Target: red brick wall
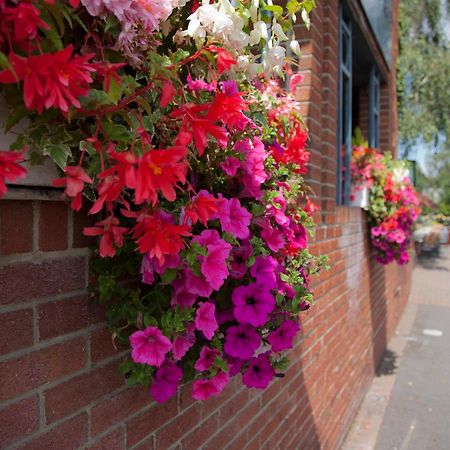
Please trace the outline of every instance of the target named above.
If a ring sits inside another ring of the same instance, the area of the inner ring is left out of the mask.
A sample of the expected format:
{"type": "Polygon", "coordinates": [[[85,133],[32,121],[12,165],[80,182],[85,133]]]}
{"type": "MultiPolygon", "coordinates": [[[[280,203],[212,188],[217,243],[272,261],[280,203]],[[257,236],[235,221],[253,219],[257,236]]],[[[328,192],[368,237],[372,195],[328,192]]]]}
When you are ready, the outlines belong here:
{"type": "Polygon", "coordinates": [[[163,406],[155,405],[144,388],[128,389],[116,370],[124,354],[115,351],[104,323],[104,311],[90,302],[87,292],[89,241],[80,233],[87,220],[85,214],[73,214],[65,203],[57,201],[2,200],[0,206],[0,448],[55,449],[61,450],[82,448],[112,450],[127,449],[273,449],[336,449],[343,438],[373,376],[375,368],[403,310],[409,291],[412,267],[380,266],[371,262],[366,215],[358,208],[335,207],[336,178],[337,0],[318,3],[308,35],[298,30],[299,36],[309,36],[303,41],[305,81],[299,93],[311,133],[312,163],[310,178],[317,200],[323,209],[312,251],[329,254],[332,270],[322,274],[315,284],[316,304],[302,316],[302,332],[295,348],[290,353],[292,364],[285,378],[277,380],[264,392],[244,388],[235,379],[221,396],[201,403],[191,400],[189,386],[184,386],[176,397],[163,406]]]}

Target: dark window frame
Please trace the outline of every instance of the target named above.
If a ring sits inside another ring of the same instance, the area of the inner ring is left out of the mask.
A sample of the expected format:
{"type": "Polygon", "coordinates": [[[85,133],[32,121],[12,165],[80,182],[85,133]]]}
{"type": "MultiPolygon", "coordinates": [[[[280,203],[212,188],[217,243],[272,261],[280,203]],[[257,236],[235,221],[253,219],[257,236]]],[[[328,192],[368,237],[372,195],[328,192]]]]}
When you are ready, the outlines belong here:
{"type": "Polygon", "coordinates": [[[338,70],[339,74],[338,81],[338,128],[337,133],[338,137],[337,142],[337,186],[336,201],[338,205],[344,205],[348,206],[350,203],[350,189],[351,179],[350,166],[352,147],[352,27],[351,20],[344,17],[343,5],[340,2],[339,11],[339,53],[338,70]]]}
{"type": "Polygon", "coordinates": [[[369,146],[373,148],[378,148],[380,140],[380,75],[378,69],[374,64],[371,69],[369,83],[369,146]]]}

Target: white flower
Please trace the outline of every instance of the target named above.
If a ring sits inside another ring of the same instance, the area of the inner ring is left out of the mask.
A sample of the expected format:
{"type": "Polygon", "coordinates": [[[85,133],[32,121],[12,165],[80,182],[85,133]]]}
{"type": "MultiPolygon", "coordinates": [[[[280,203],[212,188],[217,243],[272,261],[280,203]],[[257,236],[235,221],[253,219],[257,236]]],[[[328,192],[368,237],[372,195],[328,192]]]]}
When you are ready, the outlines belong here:
{"type": "Polygon", "coordinates": [[[285,60],[286,52],[285,48],[279,45],[277,45],[268,49],[264,60],[266,70],[275,72],[280,73],[282,72],[285,60]]]}
{"type": "Polygon", "coordinates": [[[250,39],[249,41],[250,45],[257,45],[260,41],[262,39],[267,39],[268,32],[266,23],[262,21],[258,21],[254,24],[254,28],[250,33],[250,39]]]}

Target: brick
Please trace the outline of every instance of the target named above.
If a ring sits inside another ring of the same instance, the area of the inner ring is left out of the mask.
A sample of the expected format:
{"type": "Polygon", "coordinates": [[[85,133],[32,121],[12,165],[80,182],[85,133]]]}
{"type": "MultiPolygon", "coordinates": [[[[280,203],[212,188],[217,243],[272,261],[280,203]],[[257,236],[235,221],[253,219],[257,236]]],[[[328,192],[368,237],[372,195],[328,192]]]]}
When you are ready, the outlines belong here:
{"type": "Polygon", "coordinates": [[[0,315],[0,321],[1,325],[0,330],[0,354],[5,354],[33,345],[33,310],[29,309],[19,310],[20,311],[7,312],[0,315]]]}
{"type": "Polygon", "coordinates": [[[39,243],[39,247],[41,251],[49,251],[66,250],[68,243],[68,207],[66,203],[61,201],[45,201],[40,203],[39,243]]]}
{"type": "Polygon", "coordinates": [[[39,323],[39,336],[40,340],[44,340],[85,328],[93,324],[98,323],[105,319],[105,313],[104,308],[96,304],[86,295],[82,295],[46,303],[39,305],[38,311],[39,323]]]}
{"type": "MultiPolygon", "coordinates": [[[[142,442],[136,447],[132,450],[155,450],[154,437],[153,435],[146,439],[142,442]]],[[[175,449],[170,449],[173,450],[177,450],[175,449]]]]}
{"type": "Polygon", "coordinates": [[[168,449],[187,433],[194,428],[199,422],[201,414],[201,407],[199,402],[179,415],[170,423],[158,430],[156,434],[156,449],[168,449]]]}
{"type": "Polygon", "coordinates": [[[182,441],[183,450],[196,450],[200,448],[217,430],[219,425],[219,411],[211,416],[206,420],[200,424],[197,428],[193,429],[182,441]]]}
{"type": "Polygon", "coordinates": [[[65,449],[63,450],[77,449],[86,443],[88,434],[88,418],[86,413],[83,413],[51,429],[47,432],[20,446],[16,449],[25,450],[42,450],[65,449]]]}
{"type": "Polygon", "coordinates": [[[148,389],[142,386],[137,386],[125,390],[106,400],[92,408],[91,413],[91,432],[94,436],[99,434],[110,427],[115,423],[119,423],[150,404],[152,398],[149,396],[148,389]]]}
{"type": "Polygon", "coordinates": [[[82,209],[78,212],[73,211],[73,247],[76,248],[92,247],[96,245],[97,239],[94,237],[85,236],[83,233],[83,228],[93,226],[95,222],[99,220],[96,215],[89,215],[88,213],[91,205],[84,205],[82,209]]]}
{"type": "Polygon", "coordinates": [[[24,437],[39,429],[39,412],[38,397],[35,396],[30,398],[24,399],[6,407],[0,409],[0,421],[1,425],[0,430],[0,447],[3,448],[14,441],[24,437]]]}
{"type": "Polygon", "coordinates": [[[8,304],[22,302],[32,299],[55,295],[82,289],[86,287],[86,258],[82,257],[65,257],[49,260],[45,260],[39,263],[27,262],[21,262],[4,266],[0,266],[0,304],[8,304]]]}
{"type": "Polygon", "coordinates": [[[92,444],[87,447],[87,450],[120,450],[124,449],[124,428],[119,429],[114,431],[110,433],[96,441],[92,444]]]}
{"type": "Polygon", "coordinates": [[[5,200],[0,202],[0,254],[5,255],[28,252],[32,251],[33,245],[33,209],[32,202],[28,201],[17,201],[5,200]]]}
{"type": "Polygon", "coordinates": [[[152,434],[156,430],[175,417],[176,417],[178,410],[176,396],[169,399],[164,405],[153,404],[149,409],[128,421],[126,424],[127,446],[131,447],[152,434]]]}
{"type": "MultiPolygon", "coordinates": [[[[90,337],[90,351],[91,359],[92,363],[96,363],[117,354],[122,348],[115,349],[113,344],[112,335],[110,331],[104,328],[98,330],[92,331],[90,337]]],[[[118,343],[115,344],[118,346],[118,343]]]]}
{"type": "Polygon", "coordinates": [[[118,372],[118,363],[115,362],[103,367],[92,370],[88,373],[80,375],[65,382],[61,383],[45,392],[45,407],[47,424],[55,421],[71,414],[106,395],[113,392],[122,386],[124,382],[123,378],[118,372]]]}
{"type": "Polygon", "coordinates": [[[58,344],[28,353],[20,357],[0,362],[0,372],[2,375],[2,383],[0,383],[0,401],[8,400],[38,387],[44,384],[58,379],[83,368],[86,363],[86,346],[84,338],[79,338],[58,344]]]}

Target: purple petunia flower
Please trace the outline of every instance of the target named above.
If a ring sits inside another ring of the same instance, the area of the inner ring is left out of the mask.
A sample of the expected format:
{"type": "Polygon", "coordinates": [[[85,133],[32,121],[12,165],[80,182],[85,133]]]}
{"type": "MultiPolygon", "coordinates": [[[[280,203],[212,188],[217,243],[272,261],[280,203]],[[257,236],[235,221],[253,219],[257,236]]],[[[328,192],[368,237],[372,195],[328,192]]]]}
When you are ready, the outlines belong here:
{"type": "Polygon", "coordinates": [[[232,357],[235,357],[241,359],[248,359],[253,356],[254,352],[261,345],[261,339],[256,329],[250,325],[246,324],[242,325],[232,326],[227,329],[224,347],[225,352],[232,357]]]}
{"type": "Polygon", "coordinates": [[[157,369],[150,388],[150,392],[157,403],[164,403],[171,397],[175,395],[183,375],[182,371],[175,363],[166,360],[162,366],[157,369]]]}
{"type": "Polygon", "coordinates": [[[250,268],[250,273],[255,280],[257,285],[265,289],[271,289],[277,287],[277,281],[278,263],[273,257],[269,256],[258,256],[255,258],[255,262],[250,268]]]}
{"type": "Polygon", "coordinates": [[[232,301],[235,306],[234,309],[234,314],[239,323],[246,324],[250,324],[256,327],[264,325],[268,321],[269,315],[275,307],[275,299],[267,290],[263,289],[255,283],[253,283],[246,286],[240,286],[234,289],[232,296],[232,301]]]}
{"type": "Polygon", "coordinates": [[[248,387],[253,387],[259,389],[265,389],[273,378],[275,374],[275,372],[270,362],[269,356],[265,353],[251,359],[248,368],[242,377],[243,383],[248,387]]]}
{"type": "Polygon", "coordinates": [[[271,346],[273,351],[278,352],[283,350],[293,348],[293,340],[297,333],[299,329],[299,325],[295,322],[289,320],[282,323],[280,327],[273,331],[269,334],[267,339],[271,346]]]}

